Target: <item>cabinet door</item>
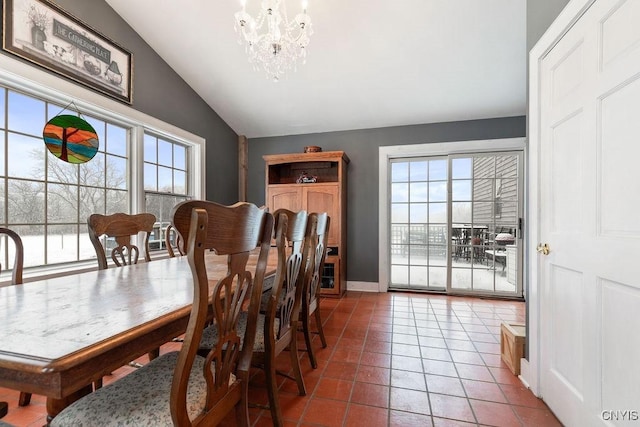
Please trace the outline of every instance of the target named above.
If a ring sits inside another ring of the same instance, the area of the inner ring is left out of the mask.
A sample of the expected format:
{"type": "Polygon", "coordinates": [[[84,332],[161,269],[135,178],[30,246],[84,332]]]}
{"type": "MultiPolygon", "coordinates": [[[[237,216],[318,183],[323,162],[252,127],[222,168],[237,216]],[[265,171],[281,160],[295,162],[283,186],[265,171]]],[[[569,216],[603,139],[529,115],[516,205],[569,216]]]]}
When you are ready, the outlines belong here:
{"type": "Polygon", "coordinates": [[[321,294],[325,295],[340,296],[343,284],[341,283],[340,266],[340,258],[333,256],[326,256],[325,262],[321,278],[321,294]]]}
{"type": "Polygon", "coordinates": [[[331,219],[328,242],[328,246],[337,246],[340,242],[340,231],[341,223],[339,194],[337,185],[311,185],[308,187],[303,187],[303,197],[304,205],[308,213],[319,212],[327,212],[331,219]]]}
{"type": "Polygon", "coordinates": [[[302,209],[302,193],[301,188],[290,185],[279,187],[269,187],[268,192],[267,205],[272,213],[277,209],[284,208],[296,212],[302,209]]]}

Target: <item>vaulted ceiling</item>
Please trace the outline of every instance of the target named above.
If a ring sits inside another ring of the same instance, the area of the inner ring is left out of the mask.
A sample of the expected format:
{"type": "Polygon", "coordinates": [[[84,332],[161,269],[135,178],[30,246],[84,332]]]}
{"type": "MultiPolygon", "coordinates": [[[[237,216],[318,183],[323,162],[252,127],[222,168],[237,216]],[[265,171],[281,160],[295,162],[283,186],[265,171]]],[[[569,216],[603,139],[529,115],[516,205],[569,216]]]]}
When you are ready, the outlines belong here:
{"type": "MultiPolygon", "coordinates": [[[[233,15],[240,7],[239,0],[106,0],[129,24],[236,132],[250,138],[521,115],[525,113],[526,91],[526,0],[308,0],[308,10],[314,28],[306,62],[277,82],[268,79],[265,73],[252,68],[234,30],[233,15]]],[[[299,10],[300,1],[286,0],[290,15],[299,10]]],[[[247,11],[257,11],[260,0],[247,0],[247,11]]]]}

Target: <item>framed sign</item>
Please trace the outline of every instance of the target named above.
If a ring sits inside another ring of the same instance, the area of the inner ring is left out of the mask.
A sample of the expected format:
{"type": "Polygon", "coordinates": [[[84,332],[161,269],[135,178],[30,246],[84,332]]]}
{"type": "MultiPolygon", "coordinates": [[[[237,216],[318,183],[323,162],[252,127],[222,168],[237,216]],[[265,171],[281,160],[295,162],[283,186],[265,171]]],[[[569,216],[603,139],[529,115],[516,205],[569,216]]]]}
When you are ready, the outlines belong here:
{"type": "Polygon", "coordinates": [[[132,100],[132,75],[133,71],[132,54],[117,44],[49,1],[45,0],[3,0],[3,49],[7,51],[116,99],[131,104],[132,100]]]}

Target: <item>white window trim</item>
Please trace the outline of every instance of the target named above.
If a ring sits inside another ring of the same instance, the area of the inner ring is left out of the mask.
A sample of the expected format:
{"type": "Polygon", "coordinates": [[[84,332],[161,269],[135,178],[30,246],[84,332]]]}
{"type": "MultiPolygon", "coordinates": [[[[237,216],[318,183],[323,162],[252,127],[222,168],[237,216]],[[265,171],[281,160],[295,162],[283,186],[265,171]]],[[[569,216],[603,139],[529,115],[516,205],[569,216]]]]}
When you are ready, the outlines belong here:
{"type": "Polygon", "coordinates": [[[389,163],[390,159],[398,158],[436,156],[501,151],[524,150],[526,138],[511,138],[484,140],[477,140],[436,143],[384,146],[379,147],[379,262],[378,292],[387,292],[389,283],[389,234],[388,219],[389,191],[388,185],[389,163]]]}
{"type": "MultiPolygon", "coordinates": [[[[130,183],[140,189],[135,200],[130,200],[132,212],[137,212],[144,203],[142,167],[143,141],[145,130],[153,133],[158,136],[180,143],[190,148],[187,167],[190,172],[188,179],[189,195],[197,199],[204,199],[206,192],[206,139],[146,114],[122,103],[92,91],[82,86],[6,55],[0,55],[0,83],[11,89],[64,106],[72,101],[82,113],[111,121],[116,124],[131,128],[132,149],[129,154],[130,163],[130,183]]],[[[71,265],[58,265],[35,268],[25,273],[24,278],[25,282],[96,269],[95,262],[78,262],[71,265]]],[[[0,287],[6,281],[0,279],[0,287]]]]}

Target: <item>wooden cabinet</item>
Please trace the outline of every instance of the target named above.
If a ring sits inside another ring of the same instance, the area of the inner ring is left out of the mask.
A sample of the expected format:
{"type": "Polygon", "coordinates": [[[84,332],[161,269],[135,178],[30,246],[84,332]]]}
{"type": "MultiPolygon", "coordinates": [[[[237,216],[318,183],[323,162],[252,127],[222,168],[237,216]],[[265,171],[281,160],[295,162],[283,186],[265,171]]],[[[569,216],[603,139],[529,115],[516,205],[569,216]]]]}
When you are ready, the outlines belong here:
{"type": "Polygon", "coordinates": [[[327,212],[331,219],[328,242],[328,252],[322,277],[322,293],[326,295],[341,296],[346,289],[346,201],[347,177],[346,170],[349,160],[345,153],[340,151],[314,153],[267,155],[263,157],[266,163],[266,204],[272,212],[279,208],[284,208],[294,211],[305,210],[309,213],[316,212],[327,212]],[[302,175],[315,182],[299,183],[297,182],[302,175]]]}

